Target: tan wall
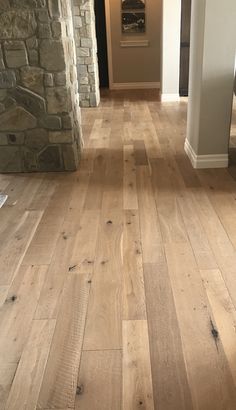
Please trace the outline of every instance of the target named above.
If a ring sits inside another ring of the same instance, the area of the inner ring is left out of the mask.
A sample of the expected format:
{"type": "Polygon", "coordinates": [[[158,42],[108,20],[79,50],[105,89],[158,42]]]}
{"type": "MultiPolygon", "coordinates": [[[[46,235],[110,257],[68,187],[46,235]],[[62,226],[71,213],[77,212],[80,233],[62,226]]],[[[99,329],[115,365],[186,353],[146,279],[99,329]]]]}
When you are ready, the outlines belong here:
{"type": "Polygon", "coordinates": [[[133,35],[133,34],[126,35],[122,34],[121,25],[121,0],[110,0],[111,28],[112,51],[113,67],[113,76],[114,83],[139,82],[159,82],[160,80],[161,43],[161,0],[146,0],[146,33],[133,35]],[[149,47],[140,47],[124,48],[120,46],[120,42],[126,40],[149,40],[149,47]]]}

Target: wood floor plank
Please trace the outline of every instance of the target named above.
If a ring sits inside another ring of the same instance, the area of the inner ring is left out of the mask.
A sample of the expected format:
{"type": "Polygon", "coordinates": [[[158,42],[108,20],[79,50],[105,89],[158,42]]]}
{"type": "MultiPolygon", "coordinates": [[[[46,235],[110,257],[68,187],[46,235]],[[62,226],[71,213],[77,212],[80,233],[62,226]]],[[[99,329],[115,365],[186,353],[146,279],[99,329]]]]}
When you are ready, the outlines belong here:
{"type": "Polygon", "coordinates": [[[5,410],[5,408],[8,396],[14,379],[17,367],[17,363],[0,363],[0,410],[5,410]]]}
{"type": "Polygon", "coordinates": [[[86,316],[90,286],[89,275],[82,275],[70,274],[66,281],[54,334],[43,381],[37,405],[39,409],[47,409],[70,407],[74,408],[75,400],[77,379],[80,362],[86,316]]]}
{"type": "Polygon", "coordinates": [[[215,259],[218,267],[221,271],[225,281],[228,288],[235,307],[236,307],[236,285],[235,281],[236,269],[236,251],[225,230],[208,197],[204,191],[196,191],[193,193],[193,197],[196,208],[203,227],[206,234],[215,259]]]}
{"type": "Polygon", "coordinates": [[[9,286],[0,286],[0,307],[4,304],[5,300],[6,299],[9,288],[9,286]]]}
{"type": "Polygon", "coordinates": [[[199,269],[217,269],[217,263],[215,259],[212,251],[206,234],[199,218],[198,211],[190,194],[186,193],[188,194],[183,194],[178,197],[178,202],[185,225],[186,230],[195,255],[199,269]]]}
{"type": "Polygon", "coordinates": [[[144,264],[144,270],[146,297],[148,320],[151,361],[154,401],[155,409],[166,410],[189,410],[193,409],[192,399],[188,381],[184,358],[180,331],[172,291],[168,270],[165,257],[157,264],[144,264]]]}
{"type": "Polygon", "coordinates": [[[214,321],[200,275],[190,245],[186,244],[167,244],[165,247],[171,282],[181,334],[190,388],[192,395],[194,408],[199,408],[203,410],[221,410],[225,408],[231,408],[236,405],[236,392],[234,384],[222,346],[217,337],[212,332],[215,326],[214,321]]]}
{"type": "Polygon", "coordinates": [[[106,149],[96,149],[96,155],[94,161],[94,169],[92,174],[91,174],[84,206],[86,210],[92,210],[101,209],[103,189],[103,185],[105,174],[105,167],[106,149]]]}
{"type": "Polygon", "coordinates": [[[121,327],[122,307],[121,303],[122,299],[122,272],[121,249],[121,239],[123,223],[122,214],[120,211],[114,211],[110,210],[103,213],[100,222],[100,227],[98,235],[98,244],[96,252],[96,258],[94,272],[92,281],[84,343],[84,350],[109,350],[121,348],[121,327]]]}
{"type": "Polygon", "coordinates": [[[125,145],[124,148],[124,176],[123,180],[124,198],[124,208],[125,210],[136,209],[137,211],[138,207],[137,191],[136,184],[136,170],[134,158],[134,152],[133,145],[125,145]]]}
{"type": "Polygon", "coordinates": [[[134,140],[134,153],[135,165],[138,166],[144,166],[148,165],[147,153],[146,152],[145,142],[142,140],[134,140]]]}
{"type": "Polygon", "coordinates": [[[216,323],[219,334],[219,338],[223,346],[235,384],[236,386],[236,354],[235,350],[236,336],[235,329],[236,331],[236,311],[220,271],[216,269],[217,270],[201,270],[201,275],[203,279],[206,290],[216,323]]]}
{"type": "Polygon", "coordinates": [[[16,227],[14,232],[14,236],[7,242],[5,246],[3,245],[0,250],[0,286],[9,285],[11,284],[12,280],[18,269],[22,261],[34,234],[40,221],[42,217],[42,211],[26,211],[22,216],[19,221],[16,227]]]}
{"type": "Polygon", "coordinates": [[[36,408],[39,392],[43,377],[47,359],[55,326],[55,320],[48,321],[34,320],[30,334],[24,350],[19,363],[6,405],[6,410],[18,410],[21,408],[27,410],[31,410],[36,408]]]}
{"type": "Polygon", "coordinates": [[[122,410],[130,410],[142,408],[154,410],[152,380],[150,359],[149,342],[147,321],[143,320],[133,321],[123,321],[123,398],[123,403],[122,410]]]}
{"type": "Polygon", "coordinates": [[[60,225],[56,224],[50,224],[40,223],[38,226],[34,236],[29,246],[22,262],[22,264],[27,265],[40,265],[38,264],[45,265],[50,264],[59,234],[60,229],[60,225]]]}
{"type": "Polygon", "coordinates": [[[79,226],[78,232],[73,242],[73,248],[72,255],[70,259],[70,267],[69,269],[75,273],[92,273],[93,271],[95,260],[95,254],[97,242],[98,227],[100,220],[100,211],[84,211],[81,216],[79,226]]]}
{"type": "Polygon", "coordinates": [[[123,250],[123,319],[129,320],[146,319],[146,307],[143,272],[142,249],[140,237],[139,216],[137,211],[131,210],[124,212],[123,250]]]}
{"type": "Polygon", "coordinates": [[[103,409],[104,410],[121,410],[122,378],[122,354],[120,350],[113,350],[111,351],[107,350],[105,351],[84,351],[82,354],[81,363],[78,382],[78,393],[76,397],[75,410],[86,410],[90,409],[97,410],[103,409]]]}
{"type": "Polygon", "coordinates": [[[43,266],[31,266],[29,267],[21,266],[10,288],[5,302],[0,310],[0,363],[8,362],[9,363],[18,363],[20,359],[26,341],[30,332],[31,324],[45,278],[47,267],[43,266]]]}
{"type": "MultiPolygon", "coordinates": [[[[121,410],[135,409],[178,410],[236,410],[235,328],[236,294],[236,176],[233,150],[230,170],[193,170],[184,150],[187,115],[187,98],[177,103],[161,103],[158,90],[137,90],[117,91],[101,90],[101,105],[96,108],[82,109],[84,148],[78,172],[68,173],[0,175],[0,189],[10,197],[0,211],[0,410],[53,410],[121,410]]],[[[235,145],[234,127],[231,145],[235,145]]],[[[235,106],[233,116],[235,124],[235,106]]]]}
{"type": "Polygon", "coordinates": [[[143,253],[143,259],[144,263],[156,263],[159,259],[159,250],[162,240],[159,223],[157,215],[156,206],[152,187],[149,168],[141,166],[137,168],[137,181],[138,199],[139,207],[140,223],[141,237],[143,253]],[[150,237],[152,239],[150,242],[150,237]]]}

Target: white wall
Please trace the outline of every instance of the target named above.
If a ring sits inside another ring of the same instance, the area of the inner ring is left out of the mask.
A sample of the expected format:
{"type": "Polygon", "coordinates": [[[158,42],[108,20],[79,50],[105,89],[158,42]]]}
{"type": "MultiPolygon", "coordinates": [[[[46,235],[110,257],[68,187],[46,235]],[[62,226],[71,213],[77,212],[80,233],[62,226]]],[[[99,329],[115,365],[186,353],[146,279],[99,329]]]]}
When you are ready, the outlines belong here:
{"type": "Polygon", "coordinates": [[[180,44],[181,22],[181,0],[163,0],[163,9],[162,16],[163,14],[162,31],[162,56],[161,79],[161,92],[163,101],[167,100],[177,100],[179,97],[179,87],[180,65],[180,44]]]}

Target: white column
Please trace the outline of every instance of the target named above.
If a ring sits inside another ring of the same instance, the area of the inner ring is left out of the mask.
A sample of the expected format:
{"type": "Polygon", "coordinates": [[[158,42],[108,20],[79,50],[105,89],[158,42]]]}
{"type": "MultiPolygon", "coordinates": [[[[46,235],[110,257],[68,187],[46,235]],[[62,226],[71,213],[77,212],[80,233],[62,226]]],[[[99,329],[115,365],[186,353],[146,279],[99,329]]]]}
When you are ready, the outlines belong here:
{"type": "Polygon", "coordinates": [[[185,144],[185,149],[191,161],[194,168],[203,168],[228,167],[228,152],[232,106],[236,44],[236,0],[192,0],[191,36],[190,55],[190,69],[188,113],[187,136],[185,144]]]}
{"type": "Polygon", "coordinates": [[[179,101],[179,88],[180,66],[180,44],[181,22],[181,0],[163,0],[163,9],[162,32],[162,62],[161,85],[161,101],[179,101]]]}

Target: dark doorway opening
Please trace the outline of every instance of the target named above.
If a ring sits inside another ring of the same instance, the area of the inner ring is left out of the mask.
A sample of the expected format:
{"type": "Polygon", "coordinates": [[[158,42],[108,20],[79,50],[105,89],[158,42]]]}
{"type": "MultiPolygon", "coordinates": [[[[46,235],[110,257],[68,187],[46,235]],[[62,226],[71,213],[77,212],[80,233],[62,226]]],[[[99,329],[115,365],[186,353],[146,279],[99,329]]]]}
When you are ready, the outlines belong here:
{"type": "Polygon", "coordinates": [[[99,70],[100,88],[108,88],[109,86],[108,60],[107,45],[106,19],[105,0],[95,0],[95,6],[96,28],[97,41],[98,55],[98,62],[99,70]]]}
{"type": "Polygon", "coordinates": [[[182,0],[181,24],[181,34],[180,57],[180,96],[188,96],[189,76],[189,69],[190,47],[190,39],[191,17],[191,0],[182,0]]]}

